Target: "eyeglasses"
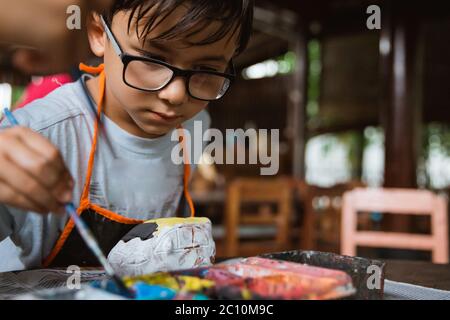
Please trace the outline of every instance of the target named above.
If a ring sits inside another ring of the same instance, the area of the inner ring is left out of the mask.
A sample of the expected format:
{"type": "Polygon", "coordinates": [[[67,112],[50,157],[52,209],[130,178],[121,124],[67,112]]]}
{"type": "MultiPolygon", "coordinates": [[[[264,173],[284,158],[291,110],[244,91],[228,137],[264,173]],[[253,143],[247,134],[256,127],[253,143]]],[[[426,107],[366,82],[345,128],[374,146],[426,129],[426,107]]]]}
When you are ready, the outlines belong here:
{"type": "Polygon", "coordinates": [[[232,61],[229,67],[232,73],[223,73],[214,71],[202,70],[183,70],[159,60],[147,57],[130,55],[124,52],[106,22],[102,15],[101,20],[108,38],[110,40],[114,50],[121,60],[124,66],[123,71],[123,80],[128,86],[142,91],[153,92],[161,90],[170,84],[175,77],[184,77],[186,80],[186,88],[189,95],[193,98],[204,101],[213,101],[218,100],[223,97],[230,87],[235,78],[235,73],[232,61]]]}

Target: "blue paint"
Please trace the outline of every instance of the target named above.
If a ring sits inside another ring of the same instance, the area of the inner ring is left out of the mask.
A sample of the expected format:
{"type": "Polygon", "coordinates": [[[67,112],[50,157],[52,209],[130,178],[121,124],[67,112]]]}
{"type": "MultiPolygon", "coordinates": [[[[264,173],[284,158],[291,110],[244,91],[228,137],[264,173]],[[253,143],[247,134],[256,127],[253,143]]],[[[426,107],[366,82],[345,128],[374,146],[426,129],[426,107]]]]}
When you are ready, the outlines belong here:
{"type": "Polygon", "coordinates": [[[135,300],[170,300],[174,299],[177,294],[175,290],[162,286],[156,285],[152,285],[146,284],[142,282],[137,282],[133,287],[135,291],[135,300]]]}

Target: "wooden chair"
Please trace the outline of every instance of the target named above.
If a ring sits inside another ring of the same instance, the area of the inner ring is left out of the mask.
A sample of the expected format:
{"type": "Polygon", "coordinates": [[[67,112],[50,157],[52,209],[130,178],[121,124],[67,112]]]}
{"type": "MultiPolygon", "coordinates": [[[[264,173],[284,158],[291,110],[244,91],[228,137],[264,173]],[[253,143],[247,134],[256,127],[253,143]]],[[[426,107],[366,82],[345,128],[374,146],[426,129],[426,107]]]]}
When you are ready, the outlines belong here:
{"type": "Polygon", "coordinates": [[[225,225],[225,255],[231,257],[241,255],[254,255],[262,253],[286,250],[290,249],[289,247],[290,223],[292,215],[292,192],[291,181],[286,178],[239,178],[230,183],[227,190],[225,225]],[[275,232],[267,239],[262,240],[257,237],[253,236],[251,240],[243,241],[241,232],[243,226],[256,226],[256,231],[261,226],[274,226],[275,232]],[[249,210],[244,208],[247,206],[254,206],[249,210]]]}
{"type": "Polygon", "coordinates": [[[447,202],[444,198],[426,190],[404,189],[367,189],[359,188],[352,191],[345,193],[343,202],[342,223],[342,241],[341,254],[355,256],[357,246],[381,248],[391,248],[415,250],[431,250],[433,263],[448,263],[449,259],[448,246],[448,231],[447,202]],[[358,212],[380,212],[404,215],[406,214],[427,215],[431,216],[431,235],[394,232],[370,231],[357,231],[357,224],[358,212]]]}
{"type": "Polygon", "coordinates": [[[340,249],[340,226],[341,220],[342,198],[344,193],[358,187],[364,186],[362,182],[355,181],[339,184],[329,187],[321,187],[307,184],[303,181],[299,181],[297,187],[300,200],[303,205],[303,219],[300,231],[300,242],[299,247],[303,250],[318,250],[338,253],[340,249]]]}

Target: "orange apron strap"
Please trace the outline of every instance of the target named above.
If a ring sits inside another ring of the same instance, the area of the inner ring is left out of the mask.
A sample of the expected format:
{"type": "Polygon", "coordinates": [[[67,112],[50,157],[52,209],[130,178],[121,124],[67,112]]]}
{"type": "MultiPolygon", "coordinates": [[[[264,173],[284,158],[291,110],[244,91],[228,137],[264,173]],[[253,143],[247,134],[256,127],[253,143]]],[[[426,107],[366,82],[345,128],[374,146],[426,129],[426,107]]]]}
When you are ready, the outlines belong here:
{"type": "MultiPolygon", "coordinates": [[[[80,204],[78,209],[78,213],[81,213],[85,209],[89,208],[89,190],[93,167],[95,156],[96,149],[97,145],[99,125],[97,120],[94,125],[94,135],[89,157],[85,183],[82,194],[80,200],[80,204]]],[[[98,116],[100,116],[102,111],[105,92],[105,80],[104,65],[102,64],[97,67],[88,66],[84,64],[80,63],[80,70],[90,73],[99,74],[99,92],[98,111],[98,116]]]]}
{"type": "MultiPolygon", "coordinates": [[[[84,210],[89,208],[89,188],[97,142],[98,130],[98,121],[96,121],[94,128],[94,136],[89,159],[85,183],[77,212],[80,215],[84,210]]],[[[58,239],[56,244],[49,255],[44,259],[43,263],[44,267],[49,266],[60,251],[72,231],[74,227],[74,223],[73,219],[69,219],[61,235],[58,239]]],[[[104,65],[102,64],[97,67],[88,66],[80,62],[79,67],[80,70],[93,74],[100,74],[99,78],[100,84],[99,91],[98,114],[100,115],[102,109],[105,87],[105,82],[104,65]]]]}
{"type": "MultiPolygon", "coordinates": [[[[89,193],[89,188],[96,147],[97,143],[98,129],[98,121],[95,121],[94,136],[89,158],[86,178],[85,183],[77,212],[80,215],[84,210],[89,208],[89,201],[88,197],[89,193]]],[[[72,231],[74,227],[74,223],[73,219],[69,219],[60,237],[59,237],[55,246],[43,262],[44,267],[49,266],[60,251],[72,231]]],[[[97,67],[93,67],[80,63],[79,69],[86,72],[94,74],[100,74],[99,100],[98,107],[98,114],[100,114],[103,103],[105,83],[104,67],[103,63],[97,67]]]]}
{"type": "Polygon", "coordinates": [[[191,171],[191,167],[189,162],[188,153],[189,151],[187,150],[185,138],[184,131],[183,127],[181,125],[178,127],[180,140],[182,145],[184,162],[184,175],[183,179],[184,191],[185,198],[189,206],[191,214],[191,218],[195,216],[195,208],[190,194],[188,188],[189,184],[189,180],[191,171]]]}
{"type": "Polygon", "coordinates": [[[79,65],[79,69],[82,71],[92,74],[100,74],[103,70],[104,72],[104,64],[101,64],[97,66],[89,66],[83,63],[80,63],[79,65]]]}
{"type": "Polygon", "coordinates": [[[89,204],[88,208],[91,209],[100,214],[104,217],[108,218],[110,220],[124,224],[140,224],[146,221],[144,220],[134,219],[126,217],[116,213],[103,208],[97,205],[93,204],[89,204]]]}

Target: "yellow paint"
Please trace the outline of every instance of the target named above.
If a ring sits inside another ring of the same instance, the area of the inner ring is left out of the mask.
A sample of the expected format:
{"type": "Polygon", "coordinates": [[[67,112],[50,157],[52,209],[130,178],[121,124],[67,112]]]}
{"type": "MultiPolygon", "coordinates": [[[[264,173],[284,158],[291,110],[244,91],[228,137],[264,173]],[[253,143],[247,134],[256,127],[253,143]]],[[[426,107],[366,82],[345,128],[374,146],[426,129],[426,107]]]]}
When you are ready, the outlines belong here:
{"type": "Polygon", "coordinates": [[[174,277],[167,273],[162,272],[149,275],[145,275],[136,277],[125,277],[124,280],[125,284],[129,287],[132,287],[135,283],[139,282],[143,282],[150,285],[159,285],[178,291],[193,291],[195,292],[215,286],[213,281],[191,276],[180,276],[174,277]]]}
{"type": "Polygon", "coordinates": [[[151,285],[159,285],[175,290],[179,290],[179,286],[177,280],[172,276],[167,273],[161,272],[162,273],[157,273],[135,277],[128,277],[124,278],[125,284],[128,286],[133,286],[135,283],[140,281],[151,285]]]}
{"type": "Polygon", "coordinates": [[[183,285],[181,289],[181,290],[192,291],[198,291],[209,288],[214,286],[214,282],[210,280],[198,278],[199,277],[185,276],[179,276],[178,278],[183,281],[183,285]]]}
{"type": "Polygon", "coordinates": [[[159,233],[160,231],[166,227],[173,227],[173,226],[182,224],[187,225],[193,224],[200,225],[210,223],[212,222],[207,218],[205,217],[195,217],[183,218],[175,217],[171,217],[169,218],[161,218],[149,220],[148,220],[143,223],[156,223],[158,227],[156,231],[155,230],[155,235],[159,233]]]}
{"type": "Polygon", "coordinates": [[[245,288],[241,290],[241,293],[242,297],[244,300],[248,300],[252,299],[252,295],[249,289],[245,288]]]}

